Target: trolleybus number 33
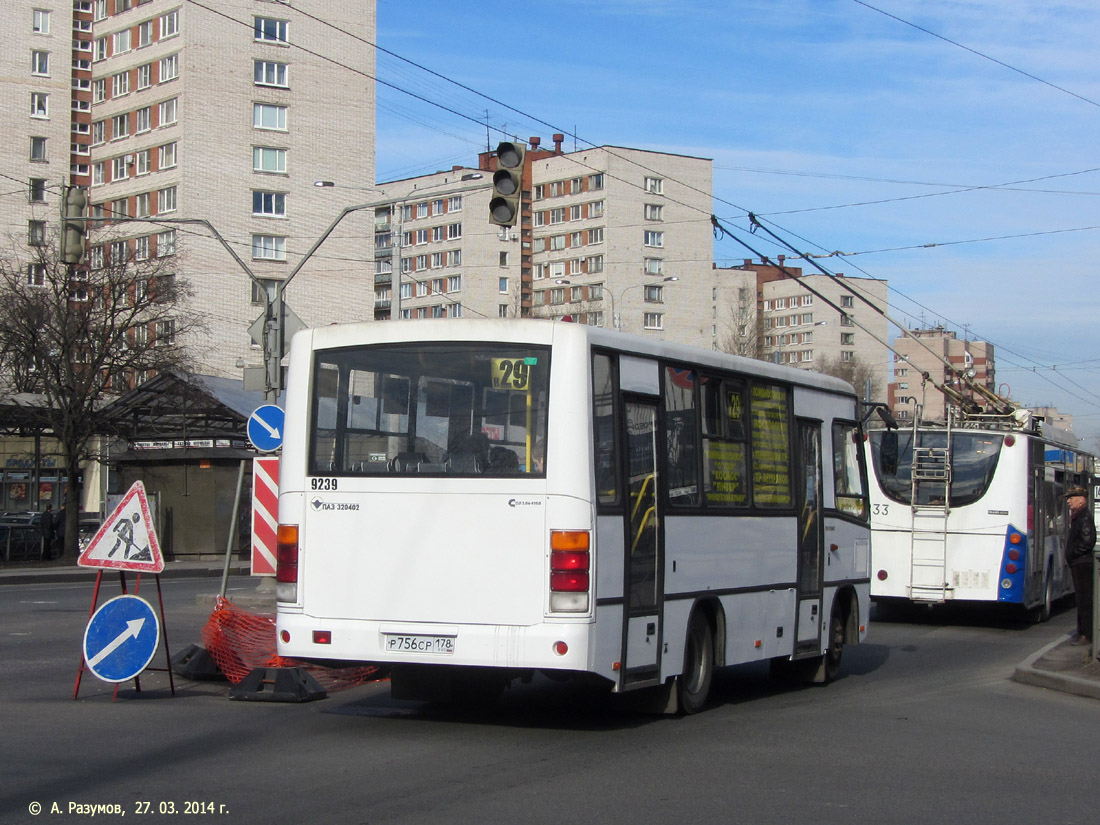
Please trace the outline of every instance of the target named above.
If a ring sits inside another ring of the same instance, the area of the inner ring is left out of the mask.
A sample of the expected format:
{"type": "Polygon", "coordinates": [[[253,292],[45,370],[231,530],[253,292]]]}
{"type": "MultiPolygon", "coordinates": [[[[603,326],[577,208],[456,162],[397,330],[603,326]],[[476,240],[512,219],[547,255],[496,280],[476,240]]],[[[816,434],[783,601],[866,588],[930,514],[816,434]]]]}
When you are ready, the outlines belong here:
{"type": "Polygon", "coordinates": [[[385,647],[387,651],[443,654],[448,655],[454,653],[455,636],[436,636],[400,635],[386,634],[385,639],[385,647]]]}

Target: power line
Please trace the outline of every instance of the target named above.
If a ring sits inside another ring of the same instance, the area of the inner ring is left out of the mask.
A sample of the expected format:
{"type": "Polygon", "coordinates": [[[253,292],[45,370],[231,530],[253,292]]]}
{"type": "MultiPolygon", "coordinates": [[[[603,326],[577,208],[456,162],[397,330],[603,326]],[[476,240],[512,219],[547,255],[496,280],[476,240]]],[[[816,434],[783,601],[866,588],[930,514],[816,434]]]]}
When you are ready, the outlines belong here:
{"type": "Polygon", "coordinates": [[[1084,96],[1048,81],[1033,74],[932,31],[928,29],[871,5],[863,0],[852,0],[856,3],[890,18],[991,62],[1078,99],[1093,106],[1100,107],[1100,103],[1084,96]]]}

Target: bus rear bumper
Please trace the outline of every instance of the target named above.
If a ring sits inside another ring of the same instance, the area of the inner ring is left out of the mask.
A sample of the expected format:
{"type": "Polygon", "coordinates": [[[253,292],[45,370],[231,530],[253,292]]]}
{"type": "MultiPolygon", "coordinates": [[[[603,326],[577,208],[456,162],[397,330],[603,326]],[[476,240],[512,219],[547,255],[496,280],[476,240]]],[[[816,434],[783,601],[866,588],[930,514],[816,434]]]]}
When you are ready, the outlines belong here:
{"type": "Polygon", "coordinates": [[[527,626],[505,625],[452,625],[429,623],[324,619],[301,614],[280,613],[277,620],[277,651],[280,656],[303,659],[369,663],[389,666],[406,664],[540,670],[589,671],[589,649],[592,622],[545,622],[527,626]]]}

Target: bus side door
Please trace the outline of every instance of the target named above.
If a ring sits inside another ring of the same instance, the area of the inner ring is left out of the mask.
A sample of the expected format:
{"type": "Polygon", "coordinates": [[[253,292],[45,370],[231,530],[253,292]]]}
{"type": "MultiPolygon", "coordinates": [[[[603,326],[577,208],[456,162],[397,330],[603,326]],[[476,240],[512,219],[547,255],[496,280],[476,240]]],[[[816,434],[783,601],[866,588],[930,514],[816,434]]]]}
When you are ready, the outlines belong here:
{"type": "Polygon", "coordinates": [[[821,428],[820,422],[798,419],[797,424],[797,443],[796,502],[798,509],[798,567],[797,622],[795,654],[820,654],[820,642],[822,623],[822,594],[824,543],[823,526],[821,428]]]}
{"type": "Polygon", "coordinates": [[[663,559],[657,469],[658,408],[656,400],[623,394],[626,486],[624,589],[625,598],[624,659],[622,673],[622,684],[635,684],[658,679],[661,640],[661,574],[663,559]]]}

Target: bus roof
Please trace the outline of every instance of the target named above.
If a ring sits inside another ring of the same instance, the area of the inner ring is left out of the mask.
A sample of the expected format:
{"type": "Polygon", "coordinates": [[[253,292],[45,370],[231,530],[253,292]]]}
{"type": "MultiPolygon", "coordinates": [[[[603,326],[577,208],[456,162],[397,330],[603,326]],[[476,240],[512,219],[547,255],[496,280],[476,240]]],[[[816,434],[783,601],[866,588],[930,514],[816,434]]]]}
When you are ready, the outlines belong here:
{"type": "Polygon", "coordinates": [[[776,380],[850,396],[855,395],[852,386],[841,379],[815,372],[734,355],[581,324],[539,319],[420,319],[413,321],[336,324],[299,331],[296,335],[310,338],[314,349],[334,349],[354,346],[416,342],[477,341],[510,341],[550,345],[566,336],[584,337],[593,345],[632,354],[749,373],[776,380]]]}

